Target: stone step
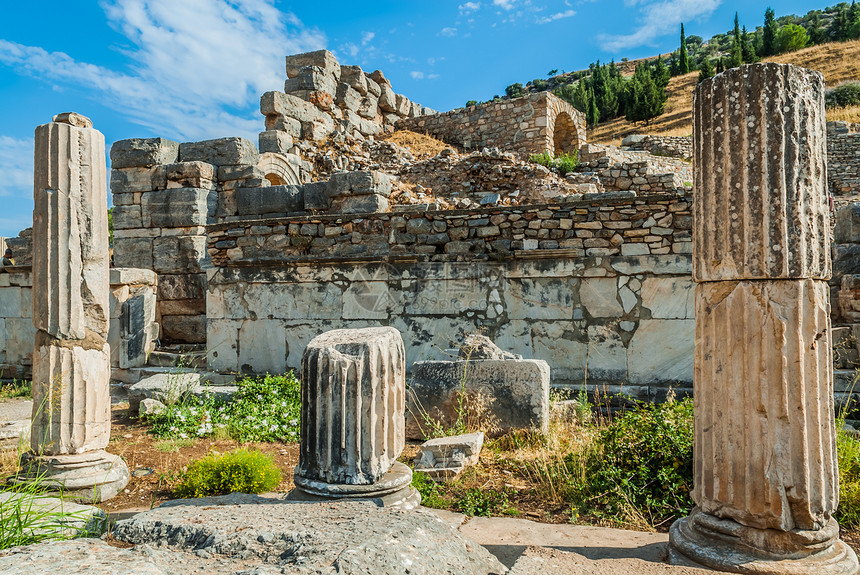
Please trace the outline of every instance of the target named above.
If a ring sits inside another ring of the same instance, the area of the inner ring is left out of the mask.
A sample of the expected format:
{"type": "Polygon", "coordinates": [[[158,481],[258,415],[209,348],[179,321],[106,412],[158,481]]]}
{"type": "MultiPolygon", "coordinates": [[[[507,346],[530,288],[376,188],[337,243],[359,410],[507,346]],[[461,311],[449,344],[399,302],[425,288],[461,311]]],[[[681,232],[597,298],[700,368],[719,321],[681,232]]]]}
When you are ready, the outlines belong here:
{"type": "Polygon", "coordinates": [[[183,367],[202,368],[206,368],[207,360],[205,352],[200,352],[196,351],[192,352],[180,353],[169,351],[156,350],[151,353],[147,362],[149,366],[164,367],[175,367],[179,366],[183,367]]]}

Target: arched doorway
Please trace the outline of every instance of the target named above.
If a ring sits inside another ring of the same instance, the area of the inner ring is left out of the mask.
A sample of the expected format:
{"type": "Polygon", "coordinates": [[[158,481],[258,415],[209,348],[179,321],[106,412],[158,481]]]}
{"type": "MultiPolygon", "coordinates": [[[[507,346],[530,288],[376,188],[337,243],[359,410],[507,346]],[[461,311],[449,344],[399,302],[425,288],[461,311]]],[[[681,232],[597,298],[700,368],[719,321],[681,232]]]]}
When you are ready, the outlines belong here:
{"type": "Polygon", "coordinates": [[[302,183],[298,171],[295,166],[291,163],[281,154],[271,152],[261,153],[257,167],[264,173],[267,180],[273,185],[299,185],[302,183]]]}
{"type": "Polygon", "coordinates": [[[576,125],[570,115],[566,112],[560,112],[556,117],[553,129],[553,141],[554,153],[556,156],[573,152],[578,149],[579,137],[576,125]]]}

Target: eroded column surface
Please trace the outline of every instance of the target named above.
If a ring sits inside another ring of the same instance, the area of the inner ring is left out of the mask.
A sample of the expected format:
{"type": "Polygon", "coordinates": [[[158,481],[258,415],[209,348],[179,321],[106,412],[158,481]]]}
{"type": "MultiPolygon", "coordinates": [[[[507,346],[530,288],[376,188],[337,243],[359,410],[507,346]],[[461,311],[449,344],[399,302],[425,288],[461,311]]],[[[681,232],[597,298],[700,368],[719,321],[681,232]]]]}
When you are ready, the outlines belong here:
{"type": "Polygon", "coordinates": [[[31,447],[35,457],[28,460],[23,473],[38,472],[88,501],[110,498],[128,482],[128,470],[120,459],[103,451],[110,439],[110,353],[107,341],[109,316],[109,265],[106,180],[104,135],[93,129],[89,119],[76,114],[61,114],[50,123],[37,127],[35,134],[33,255],[33,321],[36,331],[33,365],[33,425],[31,433],[31,447]]]}
{"type": "Polygon", "coordinates": [[[405,352],[401,336],[393,327],[333,330],[316,337],[309,344],[302,358],[302,402],[300,460],[294,476],[297,489],[312,496],[342,498],[381,498],[384,503],[411,507],[418,504],[418,494],[410,488],[411,472],[408,467],[396,461],[405,446],[405,352]]]}
{"type": "Polygon", "coordinates": [[[838,506],[838,468],[836,463],[828,280],[830,273],[823,78],[819,73],[787,65],[768,63],[737,67],[700,84],[694,92],[694,162],[696,183],[694,213],[694,273],[696,296],[694,500],[697,507],[689,517],[674,523],[670,535],[673,562],[690,562],[729,572],[767,574],[854,574],[858,569],[856,554],[838,539],[838,526],[832,516],[838,506]]]}

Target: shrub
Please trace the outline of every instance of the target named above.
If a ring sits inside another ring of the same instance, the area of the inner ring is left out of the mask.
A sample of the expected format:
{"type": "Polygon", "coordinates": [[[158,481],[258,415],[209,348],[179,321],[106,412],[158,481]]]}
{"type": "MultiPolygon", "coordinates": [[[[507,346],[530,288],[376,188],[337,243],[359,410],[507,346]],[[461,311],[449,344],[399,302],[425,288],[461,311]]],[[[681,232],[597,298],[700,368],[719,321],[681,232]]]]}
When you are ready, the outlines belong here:
{"type": "Polygon", "coordinates": [[[856,82],[846,82],[831,89],[826,92],[825,99],[826,107],[831,108],[839,108],[860,105],[860,83],[856,82]]]}
{"type": "Polygon", "coordinates": [[[564,154],[556,158],[554,164],[560,175],[563,176],[575,170],[578,164],[579,159],[578,156],[578,151],[574,151],[568,154],[564,154]]]}
{"type": "Polygon", "coordinates": [[[297,441],[299,437],[299,424],[301,401],[299,384],[292,372],[284,375],[268,375],[240,380],[235,383],[240,388],[230,402],[217,401],[210,397],[202,398],[186,396],[157,414],[147,415],[147,420],[152,426],[150,432],[157,437],[179,439],[208,436],[225,432],[238,441],[297,441]]]}
{"type": "Polygon", "coordinates": [[[439,508],[444,509],[448,507],[448,502],[443,498],[441,486],[434,481],[425,473],[416,470],[413,474],[412,485],[421,495],[421,505],[430,508],[439,508]]]}
{"type": "Polygon", "coordinates": [[[184,498],[223,495],[236,492],[242,493],[257,494],[274,489],[280,483],[281,473],[271,457],[261,452],[244,449],[239,449],[225,454],[213,453],[192,463],[184,474],[181,482],[175,490],[175,495],[184,498]]]}
{"type": "Polygon", "coordinates": [[[860,526],[860,440],[848,433],[844,427],[844,420],[840,418],[836,421],[837,435],[837,451],[840,485],[840,501],[836,515],[837,519],[842,526],[855,528],[860,526]]]}
{"type": "Polygon", "coordinates": [[[469,516],[482,516],[489,517],[499,513],[503,513],[507,511],[509,507],[508,495],[506,491],[499,491],[492,489],[476,488],[467,489],[460,497],[456,504],[456,508],[461,512],[469,516]]]}
{"type": "Polygon", "coordinates": [[[686,515],[694,505],[689,495],[693,485],[693,402],[690,398],[680,401],[668,401],[663,404],[641,404],[617,417],[597,433],[596,444],[599,448],[582,454],[586,461],[568,455],[568,466],[574,468],[585,466],[585,485],[573,490],[574,499],[589,506],[585,511],[601,516],[619,518],[639,517],[652,525],[660,524],[666,520],[686,515]]]}
{"type": "Polygon", "coordinates": [[[544,166],[544,167],[551,168],[554,160],[553,155],[548,151],[546,151],[541,154],[533,154],[529,156],[529,162],[532,163],[544,166]]]}
{"type": "Polygon", "coordinates": [[[478,104],[478,101],[476,100],[468,100],[465,105],[467,107],[469,107],[474,106],[478,104]]]}
{"type": "Polygon", "coordinates": [[[550,151],[546,151],[541,154],[533,154],[529,156],[529,162],[543,166],[549,169],[554,169],[562,176],[574,171],[578,164],[579,160],[577,151],[555,157],[550,151]]]}

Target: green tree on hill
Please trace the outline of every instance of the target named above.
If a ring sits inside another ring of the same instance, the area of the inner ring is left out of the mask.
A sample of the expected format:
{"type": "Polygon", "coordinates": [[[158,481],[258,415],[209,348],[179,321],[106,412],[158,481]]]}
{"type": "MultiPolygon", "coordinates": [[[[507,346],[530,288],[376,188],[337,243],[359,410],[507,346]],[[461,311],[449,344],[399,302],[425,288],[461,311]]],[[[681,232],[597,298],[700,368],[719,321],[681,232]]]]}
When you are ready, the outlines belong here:
{"type": "Polygon", "coordinates": [[[710,78],[714,76],[714,69],[711,63],[710,59],[706,58],[701,64],[699,73],[698,82],[701,82],[706,79],[710,78]]]}
{"type": "Polygon", "coordinates": [[[771,56],[776,54],[776,36],[779,30],[779,27],[776,21],[774,12],[769,6],[765,13],[764,26],[762,36],[762,47],[761,56],[771,56]]]}
{"type": "Polygon", "coordinates": [[[683,75],[690,72],[690,68],[687,49],[684,27],[684,23],[681,23],[680,44],[680,52],[677,65],[677,71],[676,75],[683,75]]]}
{"type": "Polygon", "coordinates": [[[747,31],[745,26],[742,26],[741,39],[742,56],[744,63],[754,63],[759,60],[750,34],[747,31]]]}
{"type": "Polygon", "coordinates": [[[648,124],[650,120],[662,114],[668,96],[664,88],[658,85],[652,73],[652,66],[648,63],[642,63],[637,66],[633,77],[630,82],[629,89],[629,100],[627,106],[626,120],[631,122],[644,121],[648,124]]]}
{"type": "Polygon", "coordinates": [[[780,53],[795,51],[807,46],[809,42],[809,37],[805,29],[801,26],[794,24],[788,24],[780,28],[776,38],[777,52],[780,53]]]}
{"type": "Polygon", "coordinates": [[[737,12],[736,12],[734,20],[734,28],[732,38],[731,49],[729,59],[729,67],[736,67],[740,66],[744,63],[741,32],[737,12]]]}

